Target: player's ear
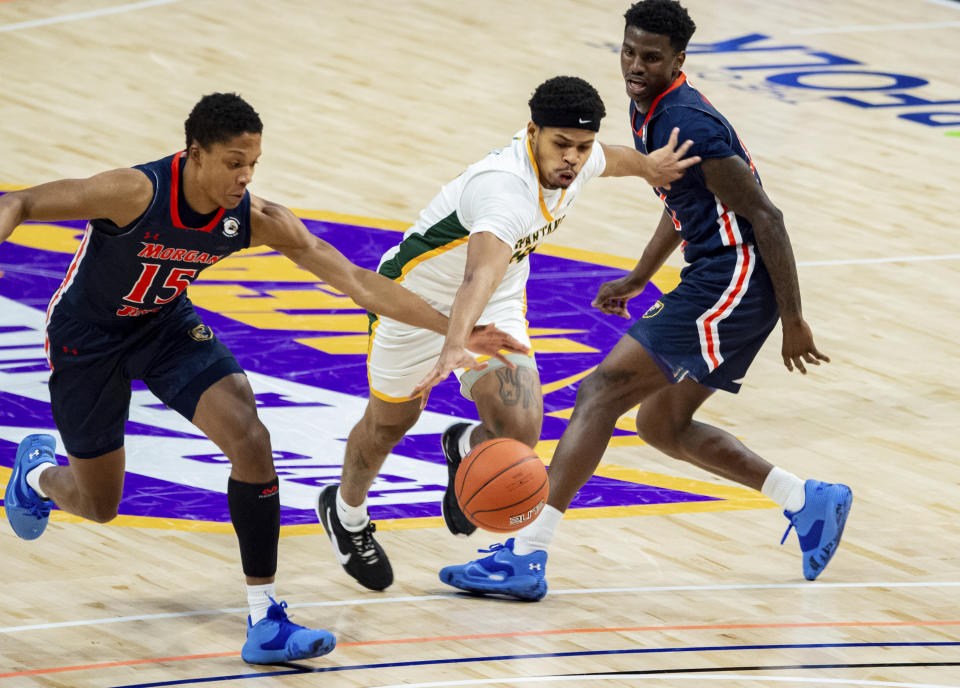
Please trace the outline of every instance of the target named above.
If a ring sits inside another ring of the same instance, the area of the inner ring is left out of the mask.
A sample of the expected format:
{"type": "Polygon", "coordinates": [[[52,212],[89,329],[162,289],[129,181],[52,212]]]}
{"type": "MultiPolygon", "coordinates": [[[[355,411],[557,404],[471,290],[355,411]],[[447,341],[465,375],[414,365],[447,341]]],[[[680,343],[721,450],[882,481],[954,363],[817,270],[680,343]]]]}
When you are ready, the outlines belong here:
{"type": "Polygon", "coordinates": [[[683,63],[684,65],[686,55],[685,50],[681,50],[675,58],[675,68],[678,72],[682,69],[683,63]]]}
{"type": "Polygon", "coordinates": [[[532,120],[528,122],[527,131],[528,137],[532,142],[535,138],[538,129],[540,128],[536,125],[532,120]]]}

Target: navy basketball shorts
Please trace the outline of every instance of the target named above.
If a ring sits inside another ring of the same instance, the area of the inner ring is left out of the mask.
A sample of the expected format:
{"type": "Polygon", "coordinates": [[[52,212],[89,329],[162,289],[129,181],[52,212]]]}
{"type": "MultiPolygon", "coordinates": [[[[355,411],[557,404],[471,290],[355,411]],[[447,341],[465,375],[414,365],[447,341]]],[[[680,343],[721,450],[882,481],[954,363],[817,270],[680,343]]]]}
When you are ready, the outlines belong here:
{"type": "Polygon", "coordinates": [[[769,276],[753,245],[747,244],[697,259],[682,271],[680,285],[659,300],[629,329],[628,334],[640,343],[673,383],[688,377],[709,388],[738,393],[744,375],[779,319],[775,296],[769,276]]]}
{"type": "Polygon", "coordinates": [[[205,390],[226,375],[244,372],[230,351],[202,321],[189,300],[183,297],[164,311],[133,329],[96,325],[71,317],[68,304],[62,303],[55,309],[47,328],[49,355],[52,370],[49,386],[53,416],[67,452],[76,458],[94,458],[122,447],[131,396],[131,380],[140,379],[165,404],[191,421],[200,397],[205,390]]]}

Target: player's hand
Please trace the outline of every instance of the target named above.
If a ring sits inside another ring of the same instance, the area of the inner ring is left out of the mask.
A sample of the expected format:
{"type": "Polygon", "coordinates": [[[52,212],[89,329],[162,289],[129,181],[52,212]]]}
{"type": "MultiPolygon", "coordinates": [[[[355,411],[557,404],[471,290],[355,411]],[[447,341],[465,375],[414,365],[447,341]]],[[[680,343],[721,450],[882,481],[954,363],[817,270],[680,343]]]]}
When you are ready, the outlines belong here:
{"type": "Polygon", "coordinates": [[[820,365],[820,361],[830,362],[830,358],[819,351],[814,343],[811,329],[802,318],[792,322],[783,322],[782,358],[787,369],[792,372],[795,366],[801,374],[806,374],[807,370],[804,364],[820,365]]]}
{"type": "Polygon", "coordinates": [[[626,276],[618,279],[603,283],[600,287],[591,305],[606,314],[618,316],[627,319],[631,317],[627,305],[629,300],[643,291],[645,284],[638,287],[630,282],[626,276]]]}
{"type": "Polygon", "coordinates": [[[492,356],[508,364],[506,359],[499,351],[504,350],[508,352],[525,354],[529,353],[529,347],[508,334],[497,328],[493,324],[475,326],[468,337],[466,348],[478,354],[492,356]]]}
{"type": "MultiPolygon", "coordinates": [[[[425,408],[432,388],[444,380],[455,370],[459,368],[465,368],[477,370],[483,370],[488,366],[488,362],[478,362],[465,347],[452,344],[445,342],[434,368],[420,381],[411,394],[412,397],[421,396],[420,406],[421,410],[425,408]]],[[[515,368],[515,365],[498,355],[510,368],[515,368]]]]}
{"type": "Polygon", "coordinates": [[[670,183],[682,177],[687,168],[701,162],[700,156],[683,157],[692,145],[693,141],[687,140],[678,147],[679,128],[675,127],[672,131],[669,139],[666,145],[649,153],[647,156],[649,167],[645,178],[651,186],[669,189],[670,183]]]}

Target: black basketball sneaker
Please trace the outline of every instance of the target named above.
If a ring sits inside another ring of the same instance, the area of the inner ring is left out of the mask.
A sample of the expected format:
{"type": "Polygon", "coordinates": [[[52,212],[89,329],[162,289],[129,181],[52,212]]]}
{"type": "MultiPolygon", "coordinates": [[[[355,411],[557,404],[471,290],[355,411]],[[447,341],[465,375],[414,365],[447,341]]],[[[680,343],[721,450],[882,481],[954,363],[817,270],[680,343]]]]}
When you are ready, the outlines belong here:
{"type": "Polygon", "coordinates": [[[460,453],[459,444],[460,437],[465,430],[470,427],[471,423],[460,422],[449,426],[442,434],[441,443],[448,470],[448,481],[442,502],[442,512],[445,524],[450,532],[455,536],[464,537],[471,535],[477,527],[466,518],[458,503],[455,492],[455,479],[458,468],[463,458],[460,453]]]}
{"type": "Polygon", "coordinates": [[[346,572],[366,588],[379,591],[391,585],[393,581],[392,567],[383,549],[374,538],[375,524],[370,520],[363,529],[356,532],[348,530],[342,525],[337,514],[336,499],[338,485],[328,485],[319,495],[316,510],[319,519],[330,540],[337,559],[346,572]]]}

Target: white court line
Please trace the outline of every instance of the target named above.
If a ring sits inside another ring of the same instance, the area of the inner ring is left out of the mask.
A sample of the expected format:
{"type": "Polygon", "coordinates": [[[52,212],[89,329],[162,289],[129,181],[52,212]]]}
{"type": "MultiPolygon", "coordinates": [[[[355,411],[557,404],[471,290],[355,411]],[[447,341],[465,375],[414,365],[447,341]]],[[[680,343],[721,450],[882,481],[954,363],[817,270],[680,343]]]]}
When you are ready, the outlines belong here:
{"type": "Polygon", "coordinates": [[[898,31],[924,29],[934,29],[960,26],[960,21],[947,21],[945,22],[939,22],[904,24],[876,25],[861,25],[857,26],[796,29],[790,31],[791,34],[821,34],[844,33],[867,32],[898,31]]]}
{"type": "Polygon", "coordinates": [[[0,25],[0,32],[6,32],[92,18],[142,9],[149,7],[173,3],[179,0],[144,0],[140,2],[78,13],[67,14],[41,19],[21,22],[12,24],[0,25]]]}
{"type": "Polygon", "coordinates": [[[865,264],[895,263],[906,262],[916,262],[960,259],[960,254],[943,254],[945,255],[925,256],[907,256],[875,258],[855,259],[846,259],[811,261],[798,261],[796,266],[823,266],[842,265],[865,264]]]}
{"type": "MultiPolygon", "coordinates": [[[[960,587],[960,581],[941,581],[937,582],[879,582],[857,583],[808,583],[740,585],[678,586],[661,586],[556,590],[549,591],[551,596],[564,595],[588,595],[659,592],[703,592],[723,590],[752,590],[803,589],[807,591],[822,591],[847,588],[917,588],[960,587]]],[[[240,613],[248,614],[249,609],[243,607],[106,618],[4,627],[0,627],[0,633],[11,633],[24,631],[87,626],[195,616],[240,613]]],[[[387,598],[365,598],[350,600],[288,604],[288,609],[323,607],[356,606],[396,603],[421,603],[426,601],[459,600],[464,598],[459,592],[439,595],[410,596],[387,598]]]]}
{"type": "Polygon", "coordinates": [[[849,686],[882,686],[888,688],[960,688],[956,685],[929,684],[838,678],[800,677],[755,675],[689,674],[678,673],[666,675],[626,674],[610,674],[562,676],[518,677],[458,680],[408,684],[410,683],[375,686],[371,688],[439,688],[451,686],[477,686],[484,685],[557,682],[638,679],[648,681],[652,680],[667,681],[679,680],[748,681],[762,681],[819,684],[837,684],[849,686]]]}

